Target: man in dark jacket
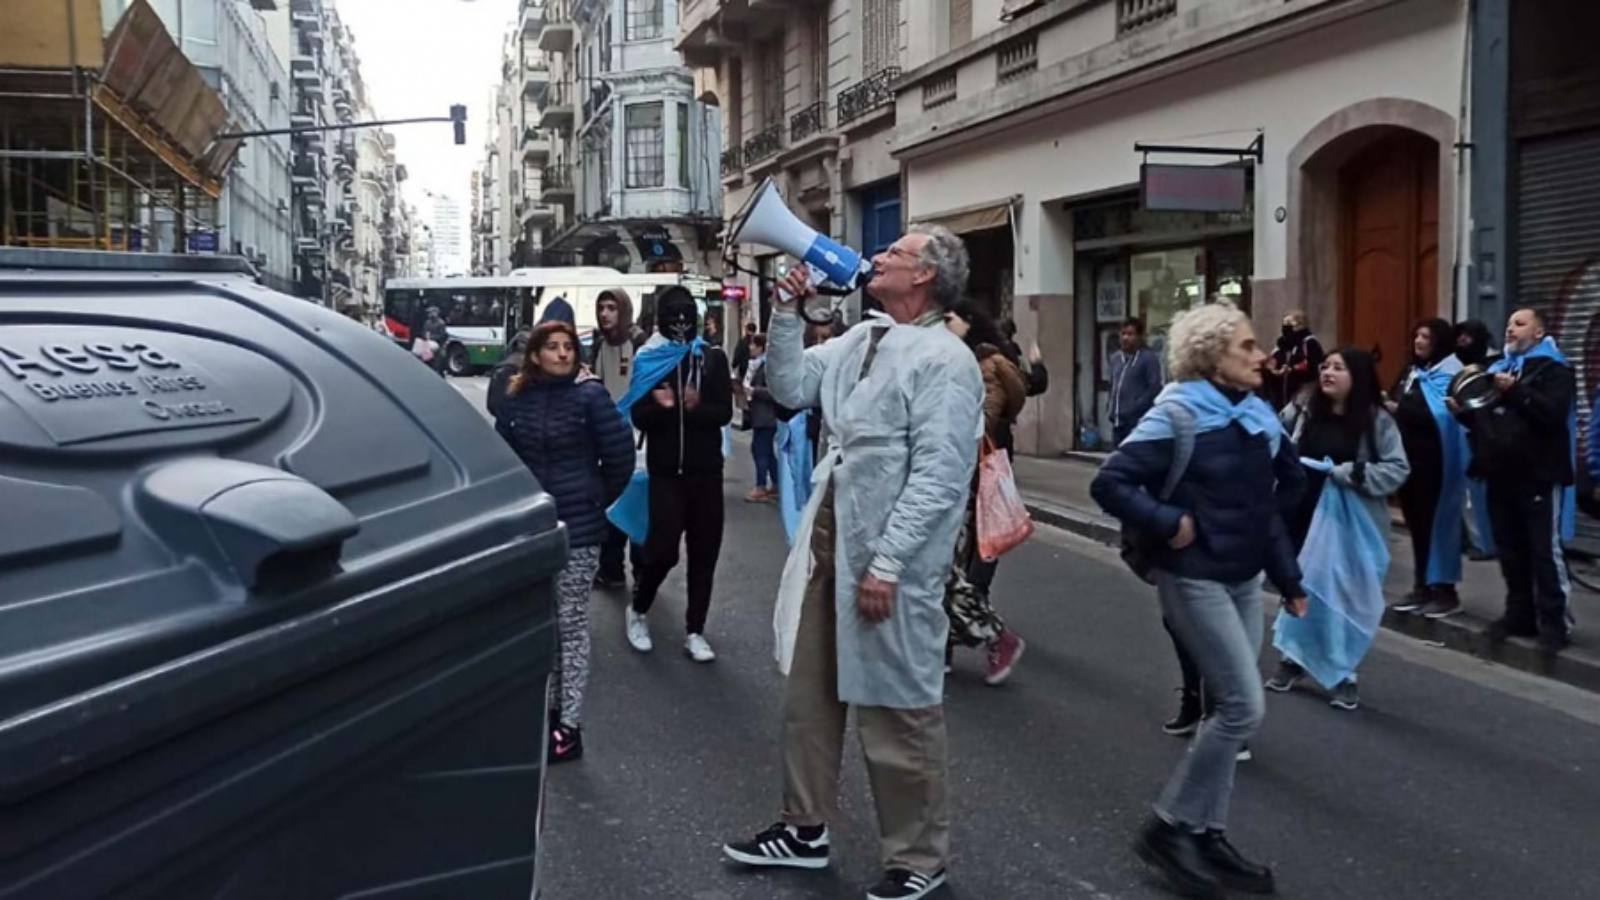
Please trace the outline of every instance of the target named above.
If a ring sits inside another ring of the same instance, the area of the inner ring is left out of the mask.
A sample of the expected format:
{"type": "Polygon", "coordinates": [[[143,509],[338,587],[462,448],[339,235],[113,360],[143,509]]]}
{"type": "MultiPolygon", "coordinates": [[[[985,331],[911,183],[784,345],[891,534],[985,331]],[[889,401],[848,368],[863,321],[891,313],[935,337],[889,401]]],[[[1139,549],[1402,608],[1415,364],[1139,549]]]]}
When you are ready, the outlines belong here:
{"type": "MultiPolygon", "coordinates": [[[[680,539],[687,543],[687,653],[698,662],[712,662],[716,657],[704,635],[724,526],[722,430],[732,419],[732,390],[728,359],[722,349],[706,346],[686,354],[680,366],[631,407],[633,426],[645,435],[649,488],[649,531],[626,621],[628,641],[637,651],[648,652],[652,647],[646,617],[665,578],[677,564],[680,539]]],[[[681,344],[694,341],[698,307],[689,291],[675,286],[664,289],[658,297],[655,314],[663,338],[681,344]]]]}
{"type": "MultiPolygon", "coordinates": [[[[596,303],[597,327],[586,354],[590,368],[607,390],[614,402],[620,400],[628,390],[635,355],[647,336],[634,323],[634,308],[630,295],[622,289],[609,289],[600,293],[596,303]]],[[[601,549],[601,560],[595,583],[602,587],[615,587],[626,584],[624,549],[628,542],[625,534],[612,524],[601,549]]],[[[635,547],[632,556],[636,565],[641,552],[635,547]]]]}
{"type": "Polygon", "coordinates": [[[1488,626],[1485,636],[1498,643],[1510,636],[1537,637],[1541,650],[1554,654],[1570,644],[1569,590],[1561,547],[1566,514],[1565,493],[1574,481],[1575,378],[1573,368],[1546,334],[1543,317],[1533,309],[1519,309],[1508,319],[1503,358],[1489,368],[1501,393],[1498,402],[1477,410],[1465,411],[1451,398],[1447,404],[1468,429],[1473,452],[1472,475],[1485,479],[1490,522],[1507,590],[1505,616],[1488,626]]]}
{"type": "Polygon", "coordinates": [[[1153,405],[1163,384],[1161,364],[1155,352],[1145,346],[1145,325],[1138,317],[1131,317],[1122,324],[1119,336],[1120,349],[1112,358],[1110,368],[1111,383],[1109,403],[1109,416],[1113,428],[1114,442],[1119,447],[1141,418],[1153,405]]]}

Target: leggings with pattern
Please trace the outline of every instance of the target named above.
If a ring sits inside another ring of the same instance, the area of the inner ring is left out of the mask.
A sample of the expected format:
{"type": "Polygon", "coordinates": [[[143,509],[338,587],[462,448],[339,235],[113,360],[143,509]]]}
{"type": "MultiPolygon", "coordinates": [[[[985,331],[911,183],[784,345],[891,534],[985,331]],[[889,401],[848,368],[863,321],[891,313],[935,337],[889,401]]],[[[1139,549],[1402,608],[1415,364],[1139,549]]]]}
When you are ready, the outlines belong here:
{"type": "Polygon", "coordinates": [[[599,564],[600,546],[571,548],[567,564],[558,575],[555,586],[559,647],[556,669],[550,681],[550,701],[560,710],[560,723],[571,728],[581,727],[581,710],[590,670],[589,604],[591,591],[599,564]]]}

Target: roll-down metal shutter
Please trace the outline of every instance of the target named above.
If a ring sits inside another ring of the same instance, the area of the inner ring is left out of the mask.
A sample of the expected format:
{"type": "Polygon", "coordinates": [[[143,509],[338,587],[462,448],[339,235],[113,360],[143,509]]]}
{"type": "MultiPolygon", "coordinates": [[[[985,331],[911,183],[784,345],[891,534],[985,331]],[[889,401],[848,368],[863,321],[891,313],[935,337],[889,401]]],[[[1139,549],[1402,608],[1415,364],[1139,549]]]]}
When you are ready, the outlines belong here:
{"type": "MultiPolygon", "coordinates": [[[[1550,332],[1576,368],[1578,393],[1579,435],[1581,442],[1600,381],[1600,277],[1600,128],[1521,140],[1516,187],[1517,294],[1511,305],[1532,305],[1548,312],[1550,332]]],[[[1590,540],[1600,539],[1600,528],[1580,517],[1580,535],[1590,540]]]]}
{"type": "Polygon", "coordinates": [[[1600,129],[1526,141],[1521,144],[1518,180],[1518,302],[1538,306],[1551,314],[1550,326],[1564,353],[1579,366],[1580,407],[1588,407],[1594,399],[1596,371],[1590,361],[1600,340],[1600,129]]]}

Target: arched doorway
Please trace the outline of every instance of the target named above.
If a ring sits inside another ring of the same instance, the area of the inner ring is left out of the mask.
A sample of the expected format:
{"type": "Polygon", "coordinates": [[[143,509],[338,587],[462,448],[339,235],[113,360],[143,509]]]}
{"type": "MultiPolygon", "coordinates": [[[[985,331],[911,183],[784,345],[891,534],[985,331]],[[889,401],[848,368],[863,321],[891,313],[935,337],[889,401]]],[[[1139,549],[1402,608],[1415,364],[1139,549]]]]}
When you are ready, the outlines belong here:
{"type": "Polygon", "coordinates": [[[1439,314],[1440,267],[1439,262],[1439,143],[1414,132],[1396,130],[1377,139],[1351,157],[1339,170],[1339,193],[1342,207],[1340,245],[1341,260],[1338,332],[1341,343],[1374,350],[1384,385],[1392,384],[1404,368],[1409,355],[1412,327],[1417,320],[1439,314]]]}
{"type": "Polygon", "coordinates": [[[1258,289],[1253,313],[1259,326],[1277,330],[1277,319],[1290,309],[1306,310],[1315,331],[1327,341],[1382,349],[1381,375],[1395,379],[1408,358],[1410,324],[1423,315],[1450,316],[1449,290],[1455,241],[1454,145],[1460,135],[1450,114],[1417,101],[1381,97],[1345,107],[1316,124],[1291,150],[1289,160],[1286,283],[1282,293],[1258,289]]]}

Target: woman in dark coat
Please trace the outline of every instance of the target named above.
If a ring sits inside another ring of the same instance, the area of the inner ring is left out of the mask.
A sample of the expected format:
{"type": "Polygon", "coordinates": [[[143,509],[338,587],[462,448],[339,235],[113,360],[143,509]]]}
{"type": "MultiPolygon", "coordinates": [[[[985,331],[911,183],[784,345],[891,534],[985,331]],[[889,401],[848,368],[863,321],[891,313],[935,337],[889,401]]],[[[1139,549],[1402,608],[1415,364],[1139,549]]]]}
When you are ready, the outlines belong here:
{"type": "Polygon", "coordinates": [[[1414,328],[1412,362],[1392,391],[1387,406],[1399,426],[1412,474],[1397,494],[1413,547],[1414,589],[1395,609],[1437,619],[1455,615],[1461,608],[1456,586],[1461,576],[1461,540],[1465,492],[1466,448],[1463,430],[1444,406],[1444,395],[1452,377],[1462,369],[1454,328],[1441,318],[1422,321],[1414,328]]]}
{"type": "Polygon", "coordinates": [[[544,321],[533,330],[517,371],[495,413],[495,427],[556,502],[558,515],[568,531],[569,557],[556,583],[559,642],[559,671],[551,683],[558,712],[549,740],[549,761],[554,764],[582,758],[581,709],[589,673],[589,596],[599,564],[600,547],[606,535],[605,511],[629,483],[635,463],[631,429],[598,379],[579,372],[579,337],[573,324],[563,321],[544,321]]]}

